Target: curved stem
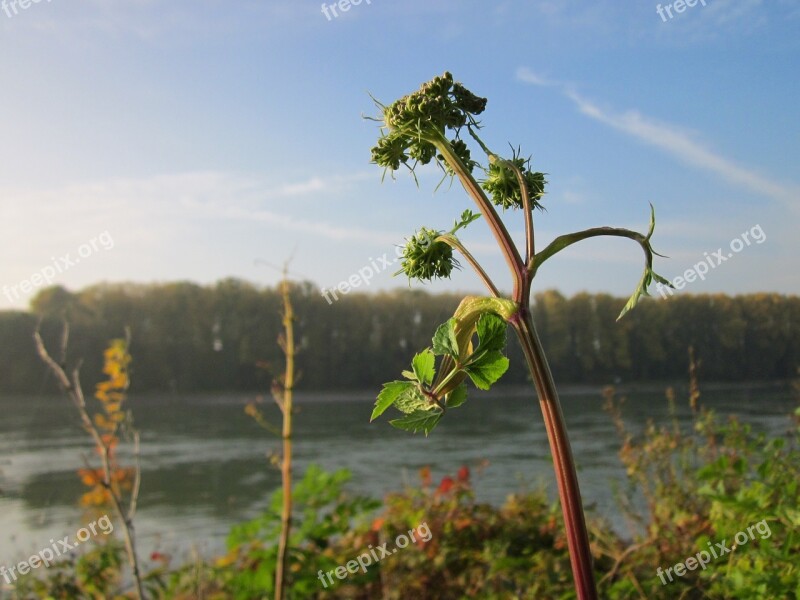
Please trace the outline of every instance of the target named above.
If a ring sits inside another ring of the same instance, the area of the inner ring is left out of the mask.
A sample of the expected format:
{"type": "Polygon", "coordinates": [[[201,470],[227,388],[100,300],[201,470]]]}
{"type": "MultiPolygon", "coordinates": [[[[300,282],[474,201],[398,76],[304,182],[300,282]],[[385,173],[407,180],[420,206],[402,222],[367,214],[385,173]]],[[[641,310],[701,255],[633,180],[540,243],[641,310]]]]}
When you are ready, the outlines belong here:
{"type": "MultiPolygon", "coordinates": [[[[452,368],[450,366],[443,363],[443,368],[450,369],[448,375],[443,378],[442,381],[437,383],[432,391],[432,395],[437,398],[442,395],[442,391],[446,385],[458,375],[461,370],[459,365],[455,364],[452,368]]],[[[451,358],[451,362],[453,362],[451,358]]]]}
{"type": "Polygon", "coordinates": [[[506,160],[490,150],[470,125],[467,130],[471,136],[480,146],[488,158],[490,165],[499,162],[511,169],[514,173],[519,183],[522,202],[525,215],[526,247],[525,265],[528,266],[532,263],[535,252],[535,237],[533,223],[533,208],[527,186],[522,172],[513,161],[506,160]]]}
{"type": "Polygon", "coordinates": [[[459,251],[475,271],[494,297],[500,297],[500,293],[488,275],[469,251],[463,245],[454,234],[446,233],[436,238],[436,241],[441,241],[446,243],[456,250],[459,251]]]}
{"type": "Polygon", "coordinates": [[[570,559],[578,600],[597,600],[597,595],[588,536],[574,460],[558,395],[550,369],[527,306],[523,306],[518,314],[510,322],[520,340],[538,395],[548,437],[565,524],[570,559]]]}
{"type": "Polygon", "coordinates": [[[560,251],[573,244],[588,238],[606,236],[627,238],[639,243],[644,249],[648,262],[652,264],[652,251],[649,247],[649,237],[637,232],[623,228],[603,227],[597,227],[578,232],[563,235],[558,237],[544,249],[536,255],[535,260],[530,264],[529,269],[532,276],[535,275],[539,267],[548,259],[560,251]]]}
{"type": "Polygon", "coordinates": [[[518,182],[520,189],[523,206],[525,222],[526,242],[526,249],[525,264],[529,266],[533,262],[535,254],[535,237],[533,223],[533,209],[525,180],[522,171],[512,161],[501,159],[495,155],[490,155],[490,162],[494,156],[514,172],[518,182]]]}
{"type": "Polygon", "coordinates": [[[442,135],[440,139],[433,139],[429,140],[439,151],[458,177],[468,194],[473,198],[502,251],[514,278],[514,296],[524,284],[519,276],[519,272],[523,264],[521,256],[504,224],[475,179],[459,157],[454,152],[446,138],[442,135]]]}
{"type": "Polygon", "coordinates": [[[650,239],[654,231],[655,221],[654,209],[651,204],[651,217],[649,230],[646,235],[626,229],[606,227],[593,228],[583,231],[559,236],[533,259],[524,270],[528,280],[532,280],[541,264],[560,251],[577,242],[594,237],[607,236],[631,239],[640,245],[645,255],[645,269],[637,287],[620,313],[617,320],[621,319],[625,314],[636,306],[641,297],[648,295],[648,288],[654,279],[659,285],[674,287],[672,283],[653,271],[653,258],[657,253],[651,248],[650,239]]]}

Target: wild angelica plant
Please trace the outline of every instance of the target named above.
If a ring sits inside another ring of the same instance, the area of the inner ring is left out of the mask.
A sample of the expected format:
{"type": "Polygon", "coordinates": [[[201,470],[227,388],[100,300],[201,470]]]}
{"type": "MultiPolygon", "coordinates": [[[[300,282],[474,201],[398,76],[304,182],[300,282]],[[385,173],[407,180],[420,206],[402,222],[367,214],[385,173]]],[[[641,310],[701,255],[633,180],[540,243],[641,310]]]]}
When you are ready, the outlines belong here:
{"type": "Polygon", "coordinates": [[[462,405],[467,398],[466,378],[480,389],[487,390],[505,373],[509,364],[504,352],[508,324],[515,331],[523,350],[540,401],[556,475],[577,595],[581,599],[597,598],[591,555],[575,466],[557,391],[530,312],[531,283],[542,264],[563,249],[583,239],[601,236],[625,237],[638,243],[645,254],[645,269],[639,284],[620,314],[620,318],[637,304],[653,280],[671,285],[651,269],[655,253],[649,243],[654,230],[654,211],[651,205],[650,226],[646,235],[620,228],[603,227],[562,235],[537,253],[535,247],[533,209],[540,208],[546,182],[544,174],[531,170],[530,160],[514,149],[509,159],[492,152],[477,134],[482,127],[476,117],[484,112],[488,100],[477,96],[446,72],[388,106],[379,103],[381,136],[372,151],[372,161],[392,175],[403,165],[414,175],[415,167],[433,162],[441,168],[445,177],[457,178],[477,206],[480,214],[465,210],[453,228],[447,232],[425,227],[406,240],[400,272],[420,281],[449,277],[456,264],[452,251],[458,251],[487,287],[490,297],[465,297],[451,319],[437,328],[430,347],[415,355],[403,381],[388,382],[378,396],[371,420],[375,419],[392,406],[404,415],[389,422],[400,430],[431,432],[448,410],[462,405]],[[483,268],[458,239],[456,232],[482,217],[486,221],[514,278],[511,296],[503,296],[483,268]],[[523,211],[527,244],[522,256],[495,208],[523,211]],[[486,158],[486,166],[473,159],[467,140],[475,143],[486,158]]]}

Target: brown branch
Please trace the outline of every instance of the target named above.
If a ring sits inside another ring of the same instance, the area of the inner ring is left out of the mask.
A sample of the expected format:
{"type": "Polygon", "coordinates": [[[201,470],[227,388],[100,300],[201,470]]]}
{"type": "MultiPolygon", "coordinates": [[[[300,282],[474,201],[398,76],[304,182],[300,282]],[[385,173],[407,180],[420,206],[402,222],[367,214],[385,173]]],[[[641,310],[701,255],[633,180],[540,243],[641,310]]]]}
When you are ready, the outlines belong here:
{"type": "MultiPolygon", "coordinates": [[[[123,536],[129,563],[135,582],[137,597],[141,600],[146,599],[143,588],[135,546],[135,540],[132,519],[133,513],[124,509],[121,496],[113,487],[109,445],[105,442],[89,415],[80,381],[80,363],[72,370],[71,377],[66,374],[65,366],[55,361],[45,347],[38,328],[34,334],[35,347],[40,358],[55,376],[61,387],[77,408],[84,428],[91,437],[99,452],[103,474],[102,486],[108,493],[115,511],[123,526],[123,536]]],[[[135,451],[137,458],[137,472],[134,488],[137,497],[139,490],[140,470],[138,464],[138,433],[135,433],[135,451]]],[[[62,357],[66,357],[66,346],[70,330],[66,324],[62,333],[61,346],[62,357]]],[[[131,496],[131,506],[135,512],[136,496],[131,496]]]]}
{"type": "Polygon", "coordinates": [[[283,317],[284,334],[281,338],[281,346],[287,359],[282,384],[282,396],[279,400],[276,394],[276,400],[283,413],[283,425],[282,432],[283,448],[281,465],[282,493],[281,527],[275,576],[275,600],[283,600],[286,596],[287,561],[292,520],[292,437],[293,389],[295,382],[295,358],[294,313],[291,301],[289,283],[285,266],[281,289],[284,310],[283,317]]]}

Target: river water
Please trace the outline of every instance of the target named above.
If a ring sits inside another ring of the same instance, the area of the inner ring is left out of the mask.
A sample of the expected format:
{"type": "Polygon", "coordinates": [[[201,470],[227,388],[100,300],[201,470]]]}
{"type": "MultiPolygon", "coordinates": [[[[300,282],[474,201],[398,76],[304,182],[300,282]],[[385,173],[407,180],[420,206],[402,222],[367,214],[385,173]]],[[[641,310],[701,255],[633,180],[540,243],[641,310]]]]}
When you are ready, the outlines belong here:
{"type": "MultiPolygon", "coordinates": [[[[384,418],[370,425],[369,420],[374,394],[298,394],[294,450],[297,473],[313,462],[327,469],[348,468],[353,475],[349,490],[377,497],[418,481],[418,469],[429,464],[435,478],[455,473],[462,464],[472,467],[478,499],[498,503],[520,488],[543,485],[554,495],[552,466],[540,411],[529,389],[508,389],[472,395],[463,407],[450,412],[429,438],[393,430],[384,418]]],[[[136,522],[141,553],[157,550],[183,556],[192,548],[206,555],[222,550],[229,526],[258,514],[281,479],[277,470],[269,465],[267,454],[279,448],[278,440],[259,427],[243,411],[251,395],[140,396],[132,392],[128,401],[141,434],[142,485],[136,522]]],[[[12,564],[85,525],[77,500],[85,490],[75,472],[92,450],[72,405],[63,396],[0,397],[0,564],[12,564]]],[[[625,478],[617,456],[620,443],[610,419],[603,409],[600,388],[564,388],[562,399],[579,471],[584,503],[622,529],[613,495],[625,478]]],[[[736,414],[758,429],[775,433],[790,429],[789,413],[797,406],[787,385],[705,386],[701,402],[723,415],[736,414]]],[[[665,421],[669,415],[662,387],[626,390],[625,419],[632,431],[640,430],[649,418],[665,421]]],[[[678,389],[678,417],[685,422],[690,417],[684,391],[678,389]]],[[[277,424],[278,410],[265,403],[265,413],[277,424]]]]}

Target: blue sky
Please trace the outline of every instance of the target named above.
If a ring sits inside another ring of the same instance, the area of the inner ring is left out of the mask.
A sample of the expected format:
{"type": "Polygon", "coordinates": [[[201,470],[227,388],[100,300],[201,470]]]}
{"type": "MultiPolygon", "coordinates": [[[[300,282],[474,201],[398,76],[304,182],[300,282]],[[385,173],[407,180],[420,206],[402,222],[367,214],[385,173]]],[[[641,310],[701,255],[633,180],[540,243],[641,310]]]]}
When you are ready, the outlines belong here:
{"type": "MultiPolygon", "coordinates": [[[[381,184],[381,171],[368,160],[378,130],[361,116],[376,114],[368,93],[389,102],[446,69],[490,102],[483,117],[485,140],[496,149],[518,144],[548,176],[547,212],[536,214],[539,244],[562,233],[601,224],[646,229],[650,201],[658,213],[655,248],[670,257],[655,268],[671,280],[718,249],[757,227],[764,235],[678,293],[774,291],[800,293],[798,218],[800,214],[800,0],[705,0],[664,21],[654,1],[365,1],[328,20],[318,1],[44,0],[24,8],[0,8],[0,282],[0,308],[25,307],[44,276],[73,290],[98,281],[214,281],[231,275],[271,286],[280,275],[264,263],[280,264],[291,255],[294,273],[330,288],[394,249],[420,225],[445,229],[470,202],[457,184],[433,194],[437,173],[422,172],[419,189],[404,175],[381,184]]],[[[630,294],[641,273],[641,254],[631,242],[596,240],[567,251],[541,269],[535,288],[630,294]]],[[[504,289],[508,280],[488,233],[479,221],[463,237],[504,289]]],[[[478,281],[466,271],[429,289],[479,290],[478,281]]],[[[408,285],[385,268],[359,291],[408,285]]],[[[509,229],[521,233],[522,222],[509,213],[509,229]]]]}

